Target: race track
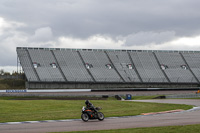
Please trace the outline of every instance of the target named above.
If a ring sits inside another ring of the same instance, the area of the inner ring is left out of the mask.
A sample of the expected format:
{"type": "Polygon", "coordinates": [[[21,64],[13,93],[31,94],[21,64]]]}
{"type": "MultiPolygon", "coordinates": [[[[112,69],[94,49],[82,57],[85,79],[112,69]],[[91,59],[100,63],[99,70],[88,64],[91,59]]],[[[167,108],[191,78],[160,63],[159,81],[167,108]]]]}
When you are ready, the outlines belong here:
{"type": "Polygon", "coordinates": [[[56,132],[70,131],[95,130],[115,129],[128,128],[147,127],[164,126],[181,125],[196,124],[200,124],[200,107],[200,100],[177,99],[167,99],[165,100],[139,100],[137,101],[148,102],[170,103],[183,104],[194,105],[198,107],[193,110],[180,112],[178,113],[171,113],[154,115],[142,116],[125,117],[119,118],[108,118],[103,121],[93,120],[94,121],[84,122],[80,120],[79,120],[64,122],[53,122],[35,123],[13,124],[6,124],[0,125],[0,132],[3,133],[35,133],[56,132]]]}

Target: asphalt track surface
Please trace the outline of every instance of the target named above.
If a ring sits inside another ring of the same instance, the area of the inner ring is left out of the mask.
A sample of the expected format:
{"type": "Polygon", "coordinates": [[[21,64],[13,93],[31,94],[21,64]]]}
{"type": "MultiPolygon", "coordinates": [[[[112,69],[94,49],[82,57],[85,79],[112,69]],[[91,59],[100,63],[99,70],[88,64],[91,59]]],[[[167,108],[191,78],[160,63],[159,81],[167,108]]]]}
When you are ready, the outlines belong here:
{"type": "Polygon", "coordinates": [[[161,114],[142,116],[143,115],[137,116],[128,117],[114,118],[107,118],[103,121],[93,120],[86,122],[79,120],[60,122],[53,122],[35,123],[13,124],[6,124],[0,125],[0,133],[37,133],[54,132],[75,131],[99,130],[114,129],[134,128],[143,127],[151,127],[164,126],[183,125],[196,124],[200,124],[200,98],[199,100],[193,99],[194,100],[186,99],[167,99],[163,100],[138,100],[136,101],[143,102],[149,102],[166,103],[187,104],[196,106],[196,108],[192,110],[184,111],[176,113],[171,113],[161,114]]]}

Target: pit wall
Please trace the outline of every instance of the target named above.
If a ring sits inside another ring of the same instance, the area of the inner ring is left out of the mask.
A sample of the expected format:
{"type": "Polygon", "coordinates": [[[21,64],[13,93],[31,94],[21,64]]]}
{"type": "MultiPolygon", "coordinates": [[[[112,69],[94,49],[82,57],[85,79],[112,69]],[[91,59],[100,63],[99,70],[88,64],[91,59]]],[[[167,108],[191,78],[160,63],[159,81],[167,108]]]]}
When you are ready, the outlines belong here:
{"type": "Polygon", "coordinates": [[[38,83],[26,82],[26,88],[29,89],[101,89],[106,89],[108,88],[112,90],[112,88],[114,89],[118,88],[119,90],[121,89],[123,90],[125,88],[192,88],[199,87],[199,85],[197,84],[162,84],[155,83],[141,84],[139,83],[129,84],[109,83],[89,83],[91,84],[85,83],[38,83]]]}

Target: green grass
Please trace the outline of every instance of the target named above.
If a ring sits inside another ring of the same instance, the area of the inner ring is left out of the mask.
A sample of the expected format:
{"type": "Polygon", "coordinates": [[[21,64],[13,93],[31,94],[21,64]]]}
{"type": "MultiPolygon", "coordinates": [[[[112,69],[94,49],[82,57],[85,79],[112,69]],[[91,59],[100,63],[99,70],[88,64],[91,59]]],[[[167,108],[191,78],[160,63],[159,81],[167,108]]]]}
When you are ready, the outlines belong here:
{"type": "Polygon", "coordinates": [[[174,126],[158,127],[143,128],[139,128],[123,129],[109,130],[87,131],[83,131],[67,132],[59,132],[62,133],[198,133],[200,130],[200,125],[186,125],[184,126],[174,126]]]}
{"type": "MultiPolygon", "coordinates": [[[[84,100],[0,100],[0,122],[26,121],[45,120],[71,119],[80,119],[81,111],[82,106],[84,106],[84,100]]],[[[170,110],[179,109],[184,109],[186,110],[192,108],[192,106],[188,105],[163,104],[157,103],[151,103],[129,102],[125,101],[109,100],[91,100],[91,101],[95,106],[99,106],[103,108],[102,112],[104,113],[105,117],[123,116],[138,115],[142,113],[155,112],[170,110]]]]}
{"type": "MultiPolygon", "coordinates": [[[[154,99],[157,97],[161,96],[165,96],[163,95],[148,95],[146,96],[132,96],[132,100],[141,100],[154,99]]],[[[125,99],[126,99],[126,96],[121,96],[125,99]]]]}
{"type": "Polygon", "coordinates": [[[132,100],[140,100],[153,99],[159,96],[162,96],[160,95],[151,95],[149,96],[134,96],[133,95],[132,100]]]}

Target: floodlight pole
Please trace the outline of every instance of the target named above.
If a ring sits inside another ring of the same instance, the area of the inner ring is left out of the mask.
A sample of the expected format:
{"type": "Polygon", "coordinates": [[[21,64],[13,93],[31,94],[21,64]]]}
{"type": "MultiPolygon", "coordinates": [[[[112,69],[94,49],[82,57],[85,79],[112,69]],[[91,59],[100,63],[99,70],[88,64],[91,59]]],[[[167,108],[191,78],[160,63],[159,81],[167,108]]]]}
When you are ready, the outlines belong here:
{"type": "Polygon", "coordinates": [[[17,58],[17,80],[18,78],[18,62],[19,64],[18,59],[18,55],[17,58]]]}

